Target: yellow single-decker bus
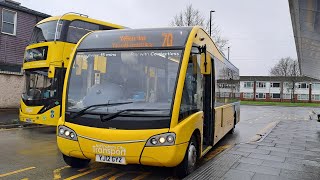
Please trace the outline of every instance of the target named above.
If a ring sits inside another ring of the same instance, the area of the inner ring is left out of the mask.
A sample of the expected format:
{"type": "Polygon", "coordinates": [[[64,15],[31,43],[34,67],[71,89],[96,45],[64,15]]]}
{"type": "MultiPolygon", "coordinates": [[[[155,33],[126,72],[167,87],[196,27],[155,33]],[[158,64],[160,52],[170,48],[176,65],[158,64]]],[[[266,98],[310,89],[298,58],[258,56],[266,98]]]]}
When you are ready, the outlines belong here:
{"type": "Polygon", "coordinates": [[[176,167],[177,173],[181,178],[195,170],[196,161],[203,156],[226,134],[233,131],[240,115],[239,92],[239,70],[225,58],[205,31],[198,27],[181,27],[177,28],[163,28],[92,32],[81,39],[76,47],[67,71],[63,94],[62,115],[58,123],[57,132],[57,143],[66,163],[73,167],[86,167],[90,161],[125,165],[130,164],[136,164],[166,167],[176,167]]]}

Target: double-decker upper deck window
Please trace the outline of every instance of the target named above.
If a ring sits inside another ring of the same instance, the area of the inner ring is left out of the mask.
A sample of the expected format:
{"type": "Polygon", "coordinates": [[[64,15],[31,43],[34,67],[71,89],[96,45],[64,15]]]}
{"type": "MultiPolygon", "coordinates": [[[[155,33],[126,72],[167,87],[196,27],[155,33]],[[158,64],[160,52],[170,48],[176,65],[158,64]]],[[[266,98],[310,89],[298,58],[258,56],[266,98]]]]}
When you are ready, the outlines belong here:
{"type": "Polygon", "coordinates": [[[10,10],[2,9],[2,25],[1,32],[5,34],[16,35],[16,28],[17,16],[17,12],[12,11],[10,10]]]}
{"type": "Polygon", "coordinates": [[[100,29],[99,25],[77,20],[78,21],[75,21],[71,22],[68,30],[67,38],[67,42],[73,43],[77,43],[84,35],[90,32],[95,30],[99,30],[100,29]]]}

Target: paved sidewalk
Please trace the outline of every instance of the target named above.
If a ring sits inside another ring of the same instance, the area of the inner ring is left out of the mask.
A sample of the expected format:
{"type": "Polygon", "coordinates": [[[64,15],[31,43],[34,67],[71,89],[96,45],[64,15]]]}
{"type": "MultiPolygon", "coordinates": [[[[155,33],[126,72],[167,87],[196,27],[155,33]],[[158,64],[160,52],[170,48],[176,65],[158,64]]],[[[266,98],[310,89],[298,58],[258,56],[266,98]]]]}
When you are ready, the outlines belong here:
{"type": "Polygon", "coordinates": [[[312,121],[307,121],[280,121],[274,129],[260,142],[239,144],[215,158],[201,167],[185,179],[208,179],[239,180],[270,180],[279,179],[283,180],[288,179],[301,179],[320,180],[320,123],[314,120],[312,121]]]}

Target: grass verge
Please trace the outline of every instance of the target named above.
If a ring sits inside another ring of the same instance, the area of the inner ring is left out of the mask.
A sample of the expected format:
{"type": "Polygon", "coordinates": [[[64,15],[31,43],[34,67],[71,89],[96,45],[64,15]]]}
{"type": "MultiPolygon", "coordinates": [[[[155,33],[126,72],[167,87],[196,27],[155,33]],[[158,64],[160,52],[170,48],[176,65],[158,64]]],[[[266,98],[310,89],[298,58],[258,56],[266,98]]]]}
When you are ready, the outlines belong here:
{"type": "Polygon", "coordinates": [[[255,101],[241,101],[241,105],[253,105],[270,106],[283,106],[300,107],[320,107],[320,103],[299,103],[283,102],[271,102],[255,101]]]}

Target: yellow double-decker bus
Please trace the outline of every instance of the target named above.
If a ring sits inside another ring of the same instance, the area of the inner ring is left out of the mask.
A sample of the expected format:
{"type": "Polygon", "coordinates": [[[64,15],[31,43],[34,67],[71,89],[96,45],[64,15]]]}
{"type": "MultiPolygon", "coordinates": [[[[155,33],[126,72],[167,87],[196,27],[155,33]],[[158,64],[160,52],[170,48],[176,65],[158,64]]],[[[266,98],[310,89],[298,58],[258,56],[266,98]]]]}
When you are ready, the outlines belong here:
{"type": "Polygon", "coordinates": [[[21,99],[20,114],[20,120],[24,122],[56,126],[59,118],[60,118],[62,94],[64,79],[67,65],[68,66],[71,54],[76,44],[83,36],[89,32],[97,30],[123,29],[123,26],[118,25],[89,18],[85,15],[74,13],[67,13],[61,16],[47,18],[39,22],[34,28],[32,36],[29,45],[26,47],[23,68],[25,73],[26,81],[25,89],[21,99]]]}
{"type": "Polygon", "coordinates": [[[165,28],[94,32],[87,35],[77,44],[66,74],[66,79],[63,93],[62,116],[58,123],[57,132],[57,143],[66,163],[73,167],[84,167],[91,161],[118,164],[136,164],[167,167],[176,167],[178,176],[184,176],[194,171],[197,160],[205,155],[223,136],[232,131],[239,120],[240,111],[239,96],[239,70],[224,57],[204,30],[198,27],[181,27],[177,28],[165,28]]]}

